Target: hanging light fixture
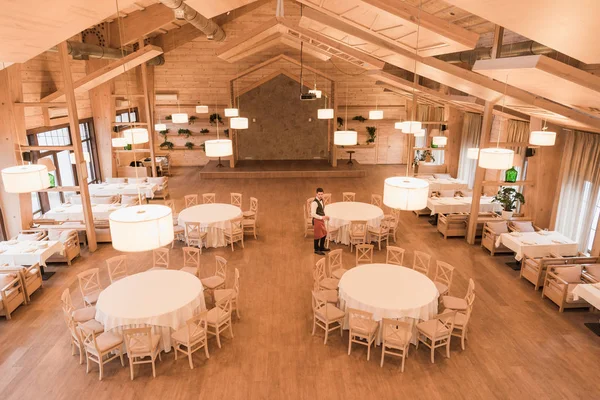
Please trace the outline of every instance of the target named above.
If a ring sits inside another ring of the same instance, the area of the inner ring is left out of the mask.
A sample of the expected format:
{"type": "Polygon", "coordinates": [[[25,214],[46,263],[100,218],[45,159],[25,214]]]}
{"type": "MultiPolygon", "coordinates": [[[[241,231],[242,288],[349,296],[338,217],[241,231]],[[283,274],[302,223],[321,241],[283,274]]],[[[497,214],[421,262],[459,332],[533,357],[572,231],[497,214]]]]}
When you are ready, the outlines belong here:
{"type": "MultiPolygon", "coordinates": [[[[509,169],[513,166],[514,154],[513,150],[502,148],[499,147],[500,137],[500,131],[497,136],[496,148],[485,148],[480,150],[478,164],[481,168],[501,170],[509,169]]],[[[507,73],[505,84],[505,91],[503,98],[502,113],[504,113],[504,109],[506,97],[506,93],[508,84],[508,78],[509,74],[507,73]]]]}
{"type": "Polygon", "coordinates": [[[414,136],[417,137],[424,137],[426,134],[426,130],[424,129],[420,129],[419,131],[414,133],[414,136]]]}
{"type": "Polygon", "coordinates": [[[334,111],[333,109],[325,108],[323,109],[318,109],[318,119],[333,119],[334,115],[334,111]]]}
{"type": "Polygon", "coordinates": [[[383,118],[383,110],[378,110],[378,96],[376,96],[376,109],[374,110],[370,110],[369,113],[369,120],[382,120],[383,118]]]}
{"type": "Polygon", "coordinates": [[[238,117],[239,113],[239,110],[236,108],[226,108],[225,107],[224,112],[225,117],[238,117]]]}
{"type": "Polygon", "coordinates": [[[171,208],[163,205],[151,204],[146,204],[128,207],[112,212],[109,216],[109,224],[112,242],[113,247],[117,250],[125,252],[139,252],[153,250],[168,245],[174,240],[173,221],[172,212],[171,208]]]}
{"type": "Polygon", "coordinates": [[[531,131],[529,138],[529,144],[537,146],[551,146],[555,145],[556,137],[557,133],[553,131],[549,131],[545,120],[544,121],[544,125],[541,131],[531,131]]]}
{"type": "Polygon", "coordinates": [[[244,129],[248,129],[248,118],[242,117],[236,117],[230,119],[230,128],[239,130],[244,129]]]}
{"type": "Polygon", "coordinates": [[[315,96],[318,100],[319,99],[322,97],[322,92],[321,90],[317,90],[315,85],[315,89],[310,89],[308,92],[308,93],[315,94],[315,96]]]}
{"type": "MultiPolygon", "coordinates": [[[[144,128],[131,128],[123,131],[123,135],[125,140],[126,140],[127,144],[141,144],[149,142],[148,130],[144,128]]],[[[173,118],[174,116],[177,114],[173,114],[173,118]]]]}
{"type": "Polygon", "coordinates": [[[422,128],[422,123],[418,121],[402,121],[400,130],[401,129],[403,133],[413,134],[416,133],[420,132],[422,128]]]}
{"type": "Polygon", "coordinates": [[[346,86],[346,104],[344,126],[345,130],[339,130],[334,132],[334,145],[343,146],[352,146],[357,145],[358,141],[358,136],[356,131],[348,130],[347,127],[347,123],[348,117],[347,113],[348,107],[348,83],[346,86]]]}
{"type": "MultiPolygon", "coordinates": [[[[90,153],[87,151],[83,151],[83,156],[84,160],[86,163],[90,163],[90,153]]],[[[71,152],[69,155],[71,164],[76,164],[75,152],[71,152]]]]}
{"type": "MultiPolygon", "coordinates": [[[[218,161],[217,168],[223,167],[223,164],[221,162],[221,157],[225,157],[233,155],[233,150],[232,141],[229,139],[220,139],[219,134],[219,127],[217,123],[217,140],[208,140],[204,142],[205,146],[205,153],[207,157],[218,157],[218,161]]],[[[215,109],[217,109],[217,105],[215,101],[215,109]]]]}
{"type": "Polygon", "coordinates": [[[125,138],[123,137],[120,137],[116,138],[112,138],[112,147],[124,147],[128,145],[129,144],[125,138]]]}
{"type": "Polygon", "coordinates": [[[444,146],[447,144],[448,140],[449,139],[445,136],[434,136],[432,139],[432,144],[436,145],[437,146],[444,146]]]}
{"type": "Polygon", "coordinates": [[[172,122],[176,124],[181,124],[188,123],[189,121],[188,114],[186,113],[175,113],[173,114],[172,115],[172,122]]]}
{"type": "Polygon", "coordinates": [[[475,160],[479,158],[479,148],[468,148],[467,151],[467,158],[469,159],[473,159],[475,160]]]}
{"type": "Polygon", "coordinates": [[[208,113],[208,106],[204,105],[197,105],[196,108],[196,113],[200,114],[204,114],[208,113]]]}
{"type": "Polygon", "coordinates": [[[1,173],[4,186],[4,190],[8,193],[26,193],[39,191],[50,187],[50,181],[47,168],[45,165],[35,164],[30,164],[26,165],[19,165],[2,169],[1,173]]]}
{"type": "Polygon", "coordinates": [[[155,131],[161,132],[159,131],[165,131],[167,129],[166,124],[162,123],[157,123],[159,124],[155,124],[154,127],[155,131]]]}
{"type": "Polygon", "coordinates": [[[426,180],[410,177],[391,177],[384,180],[383,203],[390,208],[404,210],[421,210],[427,207],[427,202],[429,195],[429,184],[426,180]]]}

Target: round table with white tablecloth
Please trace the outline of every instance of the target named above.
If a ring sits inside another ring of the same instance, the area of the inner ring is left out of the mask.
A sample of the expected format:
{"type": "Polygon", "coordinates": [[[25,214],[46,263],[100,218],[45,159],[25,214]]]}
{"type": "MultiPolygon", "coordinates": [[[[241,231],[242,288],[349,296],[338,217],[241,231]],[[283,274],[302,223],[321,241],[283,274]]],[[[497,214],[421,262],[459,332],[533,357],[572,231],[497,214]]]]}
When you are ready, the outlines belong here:
{"type": "Polygon", "coordinates": [[[153,327],[153,332],[162,335],[161,349],[168,352],[171,348],[171,333],[185,325],[187,320],[191,318],[197,310],[202,310],[206,309],[202,284],[198,278],[191,274],[177,270],[154,270],[140,273],[126,277],[113,283],[100,293],[96,306],[96,314],[95,319],[103,324],[106,331],[117,330],[120,334],[125,329],[149,325],[153,327]]]}
{"type": "MultiPolygon", "coordinates": [[[[416,320],[428,320],[437,314],[439,292],[434,283],[426,276],[409,268],[388,264],[364,264],[351,269],[343,275],[339,283],[339,296],[342,309],[353,308],[373,313],[374,320],[380,321],[384,318],[412,318],[416,320]]],[[[412,343],[416,344],[416,329],[413,333],[412,343]]],[[[380,344],[381,334],[381,329],[377,339],[377,344],[380,344]]],[[[347,320],[343,328],[347,330],[347,320]]]]}
{"type": "Polygon", "coordinates": [[[214,204],[203,204],[189,207],[181,211],[178,216],[178,224],[184,228],[186,222],[196,222],[201,224],[201,229],[207,232],[207,247],[218,247],[225,246],[224,232],[228,227],[228,221],[242,216],[242,211],[239,207],[229,204],[216,203],[214,204]]]}
{"type": "Polygon", "coordinates": [[[351,221],[367,221],[367,225],[374,228],[379,227],[380,223],[384,216],[383,210],[381,208],[371,204],[359,202],[339,202],[329,204],[325,206],[325,215],[331,217],[328,223],[331,228],[340,228],[338,241],[346,245],[350,244],[349,235],[349,229],[351,221]]]}

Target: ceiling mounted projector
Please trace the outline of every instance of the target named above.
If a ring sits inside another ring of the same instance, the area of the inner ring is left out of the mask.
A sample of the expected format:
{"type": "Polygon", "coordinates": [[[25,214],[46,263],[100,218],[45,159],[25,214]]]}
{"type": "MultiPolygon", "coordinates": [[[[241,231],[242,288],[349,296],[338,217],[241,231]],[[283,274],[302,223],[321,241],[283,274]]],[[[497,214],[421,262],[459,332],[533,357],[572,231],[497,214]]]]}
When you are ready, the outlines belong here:
{"type": "Polygon", "coordinates": [[[316,100],[316,94],[312,93],[302,93],[300,97],[300,100],[303,101],[309,101],[316,100]]]}

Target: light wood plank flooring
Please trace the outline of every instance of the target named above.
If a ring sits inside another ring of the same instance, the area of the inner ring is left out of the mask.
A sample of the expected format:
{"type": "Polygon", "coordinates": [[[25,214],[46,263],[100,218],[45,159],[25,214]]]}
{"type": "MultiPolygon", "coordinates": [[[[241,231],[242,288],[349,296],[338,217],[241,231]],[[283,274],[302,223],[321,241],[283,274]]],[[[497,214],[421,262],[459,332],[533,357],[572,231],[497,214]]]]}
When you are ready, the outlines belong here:
{"type": "MultiPolygon", "coordinates": [[[[383,368],[379,367],[380,348],[374,350],[370,362],[366,361],[366,348],[355,345],[351,356],[347,355],[347,331],[342,339],[335,333],[324,346],[322,331],[311,337],[311,308],[312,266],[318,259],[312,252],[312,238],[303,238],[301,206],[317,186],[322,186],[339,202],[342,191],[356,191],[358,201],[369,201],[371,193],[382,193],[384,178],[404,169],[398,166],[368,167],[367,178],[343,179],[325,179],[199,180],[196,168],[176,168],[169,186],[180,210],[183,194],[216,192],[218,202],[229,202],[229,192],[242,192],[247,210],[250,196],[258,197],[260,203],[258,240],[247,238],[245,250],[225,248],[204,250],[202,274],[208,276],[214,269],[214,254],[228,258],[228,286],[232,283],[234,268],[239,268],[241,275],[241,320],[234,320],[234,340],[225,335],[222,349],[218,349],[214,337],[209,340],[210,360],[199,351],[194,355],[195,369],[190,370],[186,359],[175,361],[172,351],[157,361],[157,377],[153,380],[150,365],[136,367],[136,380],[130,381],[128,369],[115,360],[105,367],[105,380],[99,383],[96,365],[87,376],[76,355],[71,357],[67,330],[60,309],[60,292],[68,286],[76,303],[81,304],[76,274],[90,267],[101,267],[104,286],[108,284],[104,260],[118,253],[109,245],[101,245],[94,254],[85,254],[71,266],[57,265],[56,274],[33,298],[33,304],[17,309],[10,322],[0,318],[0,399],[67,399],[82,398],[105,399],[392,399],[408,398],[417,399],[587,399],[600,398],[600,339],[583,326],[583,322],[597,321],[599,314],[582,311],[559,312],[557,307],[534,291],[532,286],[504,264],[510,257],[491,257],[478,246],[470,246],[462,239],[443,239],[424,217],[418,219],[411,213],[403,213],[397,245],[407,248],[410,263],[413,250],[421,250],[456,267],[451,294],[463,296],[470,276],[475,279],[477,296],[466,351],[460,351],[459,340],[453,340],[451,358],[447,360],[440,350],[436,355],[436,364],[430,364],[428,349],[411,347],[404,374],[399,372],[399,361],[388,357],[383,368]]],[[[151,253],[129,254],[129,264],[135,272],[151,267],[151,253]]],[[[179,243],[171,254],[172,264],[178,267],[183,262],[179,243]]],[[[348,268],[354,265],[353,255],[344,246],[344,265],[348,268]]],[[[385,262],[385,251],[375,252],[375,262],[385,262]]]]}

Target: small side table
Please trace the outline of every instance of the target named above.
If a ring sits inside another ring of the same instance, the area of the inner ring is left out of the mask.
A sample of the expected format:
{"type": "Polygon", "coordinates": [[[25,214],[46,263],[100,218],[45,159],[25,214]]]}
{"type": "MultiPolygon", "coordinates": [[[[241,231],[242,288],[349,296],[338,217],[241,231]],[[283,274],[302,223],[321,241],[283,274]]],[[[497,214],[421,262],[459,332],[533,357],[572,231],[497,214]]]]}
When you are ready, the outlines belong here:
{"type": "Polygon", "coordinates": [[[355,151],[350,150],[352,151],[346,151],[349,155],[349,162],[348,160],[347,164],[352,165],[353,165],[352,157],[353,156],[351,155],[355,153],[355,151]]]}

